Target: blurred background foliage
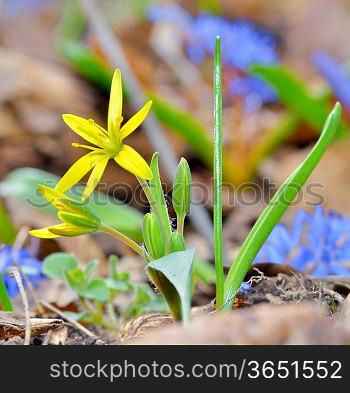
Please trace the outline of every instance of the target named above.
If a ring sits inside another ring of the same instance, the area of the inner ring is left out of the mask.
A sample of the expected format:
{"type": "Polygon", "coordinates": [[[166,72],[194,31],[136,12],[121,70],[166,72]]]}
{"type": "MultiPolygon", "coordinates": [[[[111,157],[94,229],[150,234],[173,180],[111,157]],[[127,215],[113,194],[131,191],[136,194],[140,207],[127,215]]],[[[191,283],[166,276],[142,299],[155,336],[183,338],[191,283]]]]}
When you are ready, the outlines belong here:
{"type": "MultiPolygon", "coordinates": [[[[224,71],[224,180],[226,185],[224,199],[225,235],[231,257],[268,197],[253,206],[233,205],[233,198],[241,193],[244,184],[254,182],[251,191],[243,191],[250,199],[256,185],[264,185],[266,176],[279,185],[310,148],[317,137],[328,112],[337,99],[343,104],[344,112],[338,138],[313,176],[312,182],[325,185],[318,190],[327,206],[344,213],[350,213],[345,195],[350,181],[347,161],[350,100],[350,48],[347,43],[350,32],[350,6],[347,0],[194,0],[180,1],[136,0],[124,1],[100,0],[98,3],[120,42],[131,69],[147,95],[153,99],[153,112],[165,131],[168,142],[179,156],[185,156],[191,164],[194,182],[203,185],[204,206],[211,211],[212,115],[211,75],[214,37],[219,33],[222,39],[224,71]]],[[[54,183],[81,153],[69,146],[75,139],[61,120],[61,113],[72,113],[100,120],[105,118],[112,71],[111,65],[78,0],[1,0],[0,5],[0,144],[2,163],[0,170],[0,192],[3,204],[0,208],[0,241],[10,244],[14,241],[17,229],[23,226],[35,226],[51,220],[50,211],[30,207],[40,201],[34,190],[35,183],[44,182],[54,183]]],[[[139,240],[144,206],[141,193],[132,177],[114,166],[106,171],[96,204],[101,214],[115,223],[116,228],[139,240]]],[[[126,251],[98,235],[79,246],[69,239],[44,242],[38,253],[45,255],[52,251],[77,251],[81,261],[114,253],[122,256],[126,251]]],[[[149,160],[154,152],[142,128],[132,136],[134,145],[149,160]]],[[[196,245],[202,258],[212,258],[210,249],[194,231],[188,230],[189,245],[196,245]]],[[[132,92],[125,86],[126,115],[133,114],[127,103],[132,92]]],[[[164,186],[169,193],[170,181],[164,176],[164,186]]],[[[270,196],[268,188],[261,192],[270,196]]]]}

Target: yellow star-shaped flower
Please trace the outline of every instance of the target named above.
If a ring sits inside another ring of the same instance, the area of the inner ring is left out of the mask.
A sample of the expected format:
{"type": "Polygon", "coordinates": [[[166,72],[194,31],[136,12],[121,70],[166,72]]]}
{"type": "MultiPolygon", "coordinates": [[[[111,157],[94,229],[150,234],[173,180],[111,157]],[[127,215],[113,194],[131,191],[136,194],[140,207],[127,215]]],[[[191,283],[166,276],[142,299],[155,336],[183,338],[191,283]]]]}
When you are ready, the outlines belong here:
{"type": "Polygon", "coordinates": [[[121,127],[123,119],[122,114],[122,86],[120,70],[117,69],[114,74],[112,82],[108,114],[108,131],[97,124],[91,119],[85,119],[74,115],[68,114],[63,115],[63,119],[68,126],[77,134],[95,146],[89,146],[73,143],[73,147],[83,147],[92,151],[76,161],[61,179],[56,186],[56,190],[64,192],[80,181],[89,171],[92,171],[83,193],[82,200],[85,200],[95,189],[101,178],[109,160],[113,159],[122,167],[136,176],[146,180],[152,179],[152,173],[149,166],[139,153],[138,153],[131,147],[123,143],[124,139],[139,127],[146,117],[153,102],[149,100],[136,114],[121,127]]]}
{"type": "Polygon", "coordinates": [[[95,232],[100,228],[100,219],[92,213],[82,202],[78,202],[70,199],[64,194],[56,190],[44,185],[39,185],[38,188],[43,197],[51,203],[58,211],[58,217],[61,221],[61,223],[47,227],[30,231],[29,233],[33,236],[41,238],[55,238],[61,236],[73,237],[95,232]]]}

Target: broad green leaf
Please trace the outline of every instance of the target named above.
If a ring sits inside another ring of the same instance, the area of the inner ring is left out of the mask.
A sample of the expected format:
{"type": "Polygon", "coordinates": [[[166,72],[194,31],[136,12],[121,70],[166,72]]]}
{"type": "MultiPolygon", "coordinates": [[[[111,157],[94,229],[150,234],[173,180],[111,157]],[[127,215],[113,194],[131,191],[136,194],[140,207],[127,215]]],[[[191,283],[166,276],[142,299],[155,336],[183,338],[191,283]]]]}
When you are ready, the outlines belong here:
{"type": "MultiPolygon", "coordinates": [[[[49,214],[56,215],[56,209],[44,199],[37,189],[37,184],[42,184],[53,187],[57,184],[59,178],[51,173],[41,170],[33,168],[22,168],[12,171],[0,184],[0,196],[14,198],[24,201],[28,205],[41,211],[49,214]]],[[[142,241],[142,223],[143,217],[142,213],[118,200],[100,192],[94,192],[88,201],[88,206],[92,212],[98,216],[103,223],[121,232],[137,241],[142,241]]],[[[76,185],[71,191],[67,192],[67,196],[73,199],[77,199],[81,194],[82,187],[76,185]]]]}
{"type": "Polygon", "coordinates": [[[260,76],[272,85],[277,90],[280,100],[291,110],[312,127],[317,130],[321,130],[329,112],[329,108],[324,96],[320,97],[314,96],[308,89],[305,83],[301,80],[293,73],[283,65],[254,65],[250,68],[252,72],[260,76]]]}
{"type": "Polygon", "coordinates": [[[125,292],[129,290],[129,286],[123,281],[117,280],[110,278],[108,278],[104,280],[109,290],[110,289],[112,291],[121,292],[125,292]]]}
{"type": "Polygon", "coordinates": [[[225,309],[230,309],[237,292],[251,264],[254,260],[260,249],[272,231],[274,227],[279,221],[288,207],[292,202],[301,188],[306,182],[333,140],[339,126],[341,117],[341,105],[337,103],[327,119],[322,132],[317,143],[302,163],[287,179],[278,190],[253,227],[243,244],[235,260],[230,269],[226,279],[224,289],[225,309]]]}
{"type": "Polygon", "coordinates": [[[80,295],[89,299],[94,300],[101,302],[105,302],[108,301],[109,297],[109,290],[106,283],[103,279],[99,278],[95,278],[87,285],[85,289],[79,291],[80,295]]]}
{"type": "Polygon", "coordinates": [[[65,272],[77,268],[78,264],[75,256],[71,254],[61,252],[59,253],[54,253],[45,258],[43,262],[43,271],[45,275],[52,279],[56,279],[65,280],[66,277],[65,272]]]}
{"type": "Polygon", "coordinates": [[[192,278],[192,274],[194,258],[195,253],[194,249],[187,249],[187,250],[170,254],[157,260],[151,261],[147,266],[147,271],[150,277],[153,282],[161,292],[166,300],[175,320],[181,320],[186,323],[190,318],[192,278]]]}

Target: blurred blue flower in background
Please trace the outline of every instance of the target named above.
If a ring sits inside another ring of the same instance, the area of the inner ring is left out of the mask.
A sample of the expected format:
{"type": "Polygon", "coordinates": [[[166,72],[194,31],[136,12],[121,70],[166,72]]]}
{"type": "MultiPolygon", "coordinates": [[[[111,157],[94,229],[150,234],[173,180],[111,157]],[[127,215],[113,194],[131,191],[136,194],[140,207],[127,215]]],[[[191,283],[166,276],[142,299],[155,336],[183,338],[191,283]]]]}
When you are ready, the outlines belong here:
{"type": "Polygon", "coordinates": [[[4,11],[9,14],[12,15],[16,15],[20,13],[27,12],[36,12],[41,10],[45,8],[48,4],[49,3],[57,2],[57,0],[5,0],[4,3],[4,11]]]}
{"type": "Polygon", "coordinates": [[[233,21],[217,16],[206,13],[193,17],[181,7],[176,5],[157,5],[151,6],[148,10],[147,16],[150,21],[174,23],[182,29],[186,42],[187,57],[194,63],[199,64],[203,62],[207,55],[213,56],[216,36],[220,34],[222,46],[222,57],[224,65],[236,71],[242,77],[233,78],[230,84],[229,93],[235,96],[243,96],[248,109],[257,109],[264,103],[276,101],[277,97],[274,89],[264,81],[248,73],[252,64],[276,64],[280,61],[277,49],[277,40],[271,33],[259,27],[253,22],[246,20],[239,20],[233,21]]]}
{"type": "Polygon", "coordinates": [[[232,95],[243,97],[246,110],[250,112],[254,112],[259,109],[263,103],[271,103],[276,101],[277,95],[274,89],[270,86],[263,80],[256,76],[248,75],[246,76],[236,77],[229,82],[229,90],[232,95]]]}
{"type": "Polygon", "coordinates": [[[326,212],[320,207],[316,207],[310,215],[304,210],[300,210],[296,215],[290,228],[283,224],[277,224],[255,259],[255,263],[268,262],[287,264],[294,268],[312,275],[313,276],[340,275],[350,275],[350,219],[332,211],[326,212]]]}
{"type": "Polygon", "coordinates": [[[25,275],[25,278],[28,278],[32,283],[35,287],[39,282],[39,281],[45,277],[42,271],[42,265],[40,261],[31,255],[29,251],[25,249],[18,250],[14,250],[9,246],[5,246],[0,249],[0,272],[3,276],[4,282],[8,291],[10,297],[12,297],[18,293],[18,287],[16,281],[8,275],[8,270],[13,264],[14,259],[25,275]]]}
{"type": "Polygon", "coordinates": [[[317,69],[327,82],[330,86],[335,96],[346,108],[350,109],[350,75],[345,70],[342,64],[329,54],[325,52],[319,51],[313,55],[313,61],[317,69]]]}

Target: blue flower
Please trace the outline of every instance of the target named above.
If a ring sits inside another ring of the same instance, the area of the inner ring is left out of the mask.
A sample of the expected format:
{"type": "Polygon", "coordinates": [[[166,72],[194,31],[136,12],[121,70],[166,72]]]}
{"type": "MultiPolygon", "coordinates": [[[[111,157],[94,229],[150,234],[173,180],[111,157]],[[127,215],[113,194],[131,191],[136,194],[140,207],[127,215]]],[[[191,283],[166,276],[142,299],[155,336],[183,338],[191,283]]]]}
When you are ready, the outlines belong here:
{"type": "Polygon", "coordinates": [[[243,97],[245,107],[248,112],[253,112],[257,110],[261,107],[263,103],[270,103],[275,102],[277,98],[277,94],[274,88],[264,82],[261,78],[257,76],[247,75],[248,76],[243,76],[232,79],[229,84],[229,90],[231,94],[235,96],[239,96],[243,97]]]}
{"type": "Polygon", "coordinates": [[[37,285],[39,281],[45,277],[42,272],[42,266],[39,260],[32,256],[28,250],[24,249],[17,251],[13,250],[10,246],[5,246],[0,249],[0,274],[2,274],[6,286],[9,294],[12,297],[17,294],[18,290],[17,283],[13,278],[9,276],[8,271],[13,264],[14,259],[22,270],[25,275],[33,284],[33,285],[37,285]]]}
{"type": "Polygon", "coordinates": [[[341,63],[334,58],[326,52],[319,51],[315,53],[313,57],[313,61],[317,69],[324,78],[328,83],[337,99],[347,108],[350,109],[350,75],[346,72],[341,63]]]}
{"type": "Polygon", "coordinates": [[[232,95],[248,97],[246,101],[248,107],[258,107],[263,103],[275,101],[277,97],[273,88],[261,79],[249,75],[246,79],[244,78],[249,72],[250,67],[254,64],[274,64],[280,61],[277,49],[277,40],[271,33],[259,27],[251,21],[245,20],[232,21],[219,16],[212,15],[207,13],[201,14],[194,18],[182,8],[176,5],[155,5],[149,8],[147,16],[153,22],[165,22],[174,23],[182,29],[187,45],[186,49],[189,59],[194,63],[199,64],[203,62],[207,55],[213,56],[216,36],[220,34],[222,46],[222,57],[224,65],[234,70],[243,76],[232,80],[233,87],[228,90],[232,95]]]}
{"type": "Polygon", "coordinates": [[[264,262],[269,262],[287,264],[299,270],[315,276],[338,275],[350,275],[350,219],[332,211],[326,212],[320,207],[316,207],[311,215],[304,210],[300,210],[296,215],[290,228],[283,224],[277,224],[255,259],[255,263],[264,262]]]}

